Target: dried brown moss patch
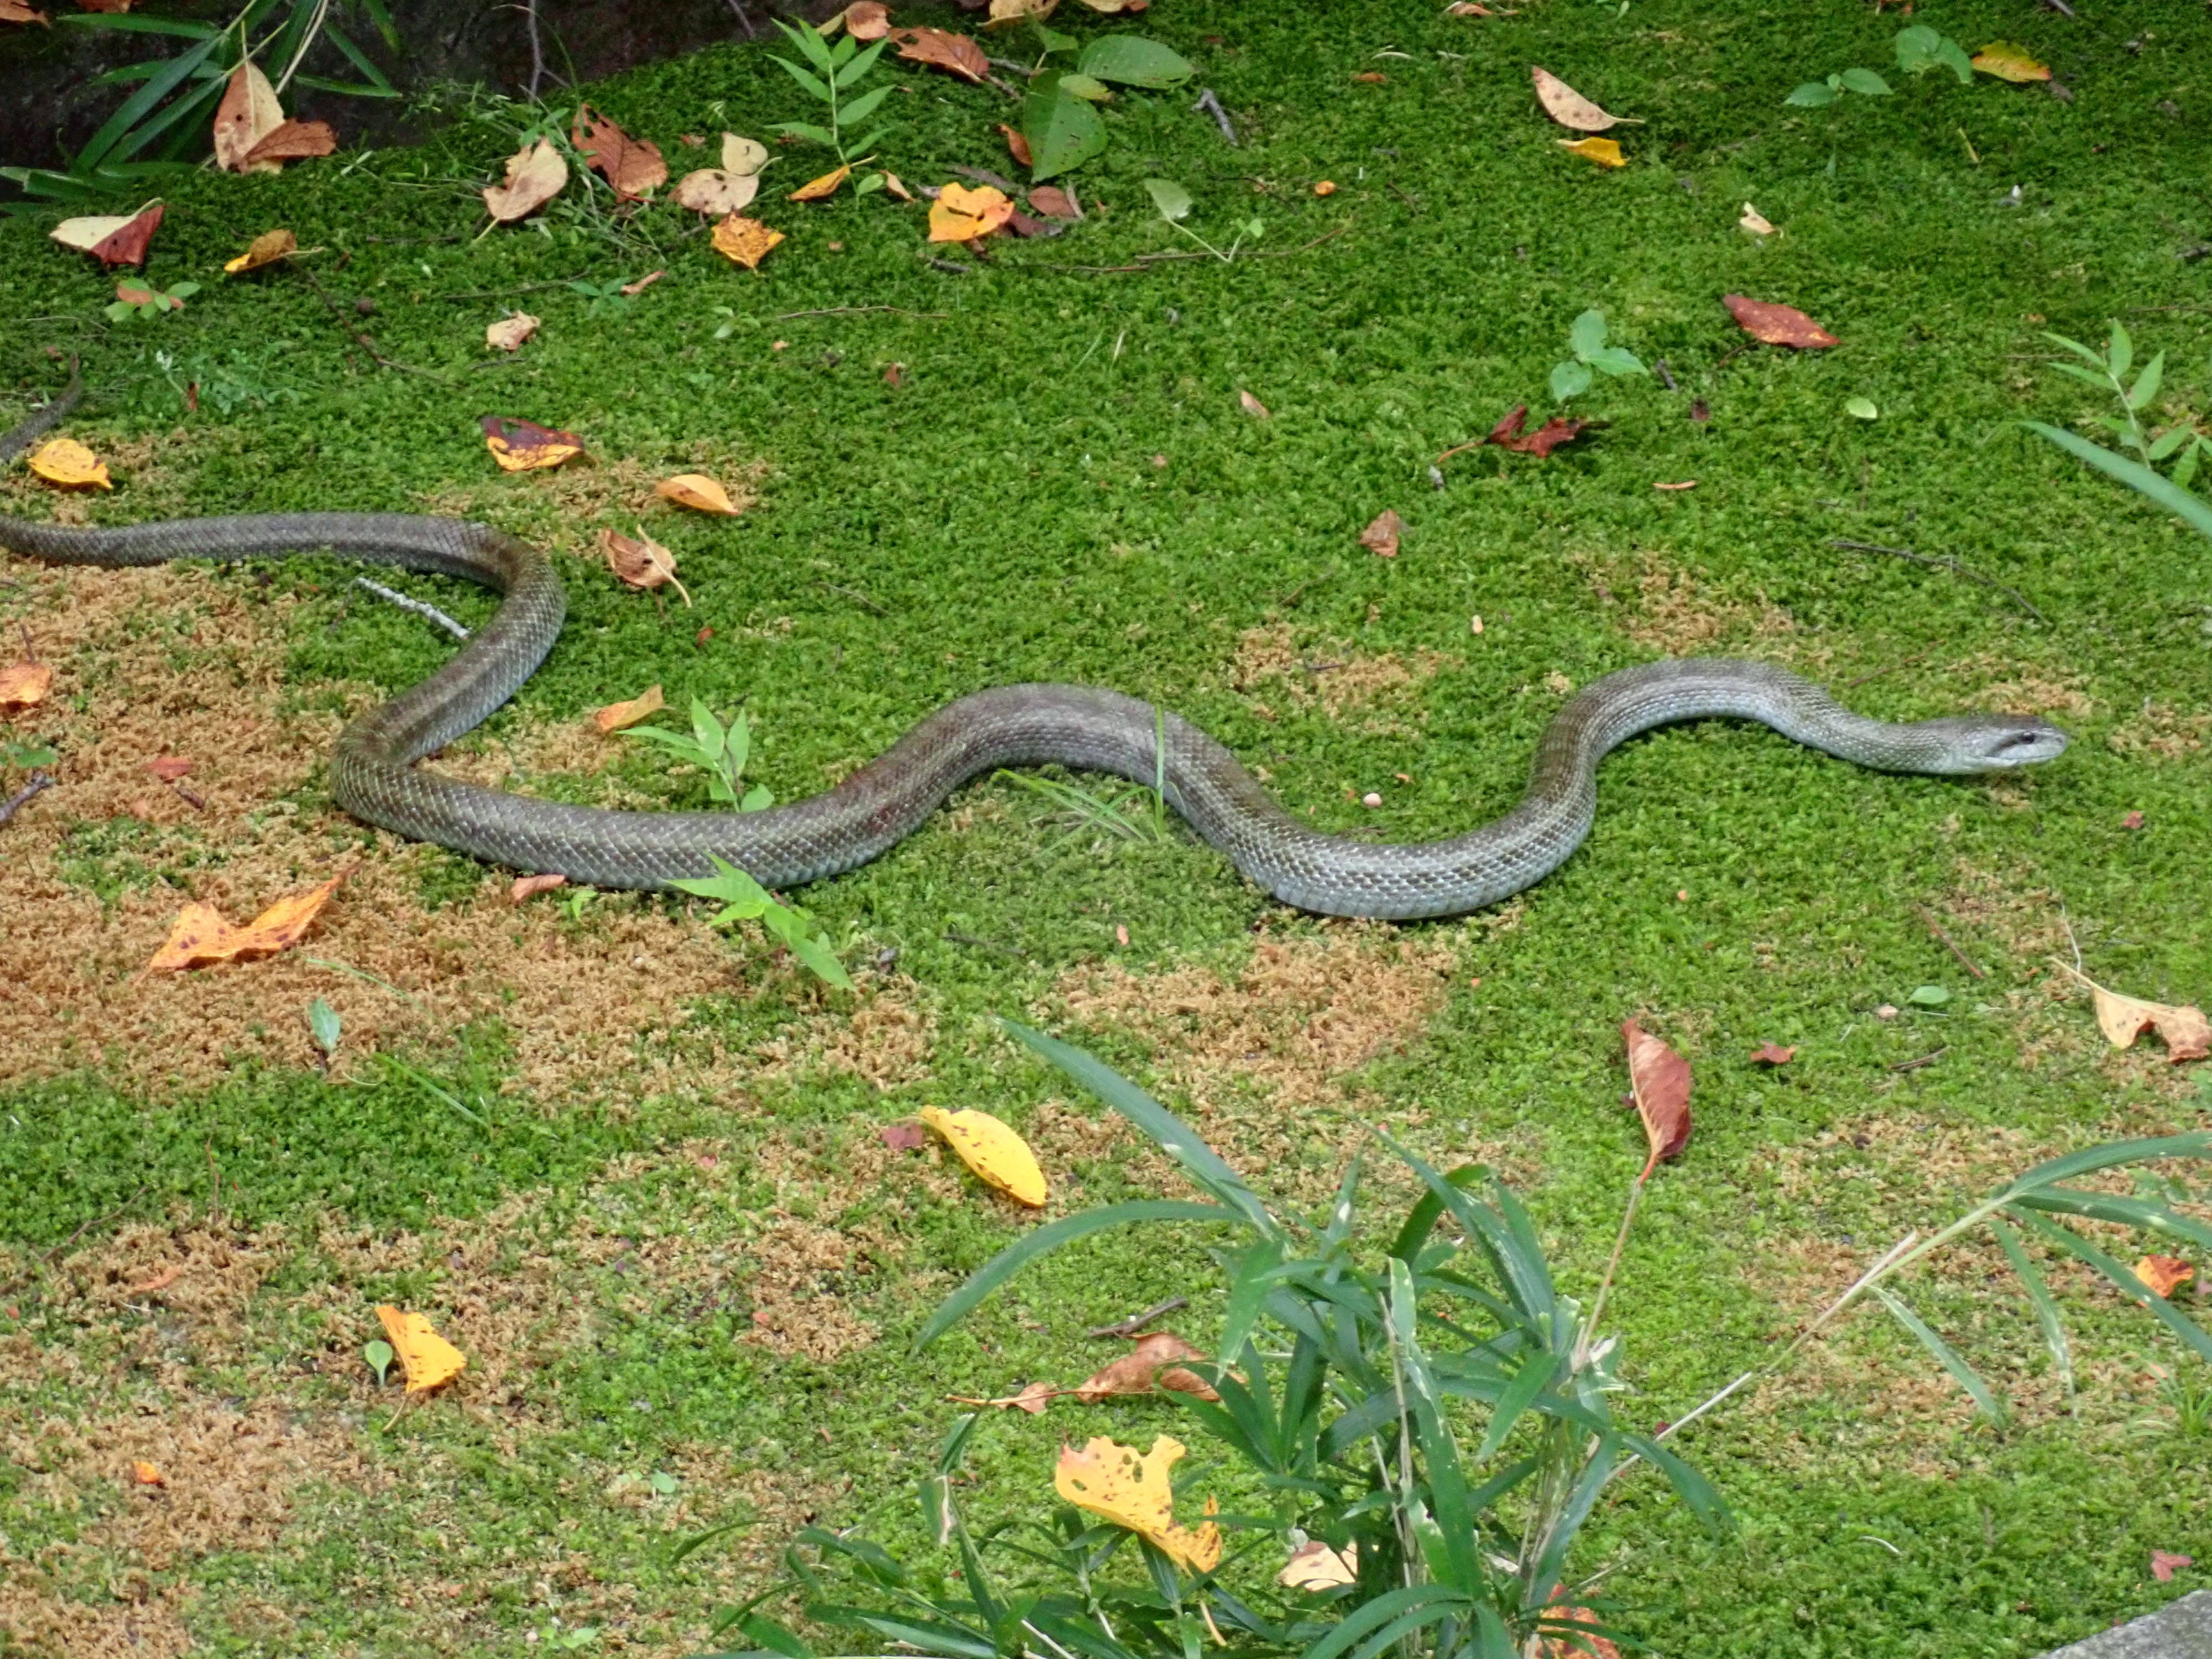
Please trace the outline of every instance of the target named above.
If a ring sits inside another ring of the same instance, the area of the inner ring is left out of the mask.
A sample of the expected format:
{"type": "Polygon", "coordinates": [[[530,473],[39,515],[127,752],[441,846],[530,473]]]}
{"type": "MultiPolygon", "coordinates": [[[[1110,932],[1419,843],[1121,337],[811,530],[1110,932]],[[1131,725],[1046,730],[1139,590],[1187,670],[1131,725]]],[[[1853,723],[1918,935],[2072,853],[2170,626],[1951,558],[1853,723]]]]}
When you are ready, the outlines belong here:
{"type": "Polygon", "coordinates": [[[1404,720],[1423,721],[1427,714],[1419,705],[1419,690],[1455,659],[1433,651],[1366,653],[1340,639],[1314,640],[1301,645],[1291,623],[1279,623],[1243,633],[1231,669],[1231,685],[1254,699],[1255,712],[1273,719],[1277,712],[1262,699],[1273,696],[1298,711],[1317,707],[1334,719],[1358,716],[1358,729],[1379,734],[1405,734],[1411,729],[1404,720]]]}
{"type": "Polygon", "coordinates": [[[711,439],[670,445],[653,459],[633,456],[574,461],[559,468],[448,484],[418,497],[422,510],[441,515],[481,520],[542,547],[599,560],[595,534],[601,526],[629,532],[641,521],[685,512],[653,493],[656,483],[678,471],[704,472],[720,481],[740,512],[754,505],[769,469],[730,444],[711,439]]]}
{"type": "Polygon", "coordinates": [[[1783,647],[1799,630],[1795,617],[1758,590],[1747,598],[1721,589],[1705,574],[1669,565],[1651,550],[1644,550],[1629,557],[1589,553],[1569,556],[1621,631],[1635,643],[1667,657],[1710,654],[1723,646],[1753,655],[1782,658],[1805,655],[1783,647]]]}
{"type": "Polygon", "coordinates": [[[2147,701],[2139,712],[2107,734],[2106,742],[2112,750],[2133,759],[2151,763],[2174,762],[2202,753],[2212,735],[2212,710],[2185,711],[2163,703],[2147,701]]]}

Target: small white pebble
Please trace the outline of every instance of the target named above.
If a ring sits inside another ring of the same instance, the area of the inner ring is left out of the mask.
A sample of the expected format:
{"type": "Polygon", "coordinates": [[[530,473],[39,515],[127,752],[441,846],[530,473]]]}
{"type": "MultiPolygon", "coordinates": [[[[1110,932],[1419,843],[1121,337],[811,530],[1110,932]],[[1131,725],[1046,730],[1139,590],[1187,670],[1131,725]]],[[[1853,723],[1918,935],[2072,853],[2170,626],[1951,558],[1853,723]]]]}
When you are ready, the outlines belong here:
{"type": "Polygon", "coordinates": [[[1370,809],[1380,808],[1382,805],[1382,798],[1378,793],[1370,792],[1362,797],[1362,805],[1370,809]]]}
{"type": "Polygon", "coordinates": [[[1877,1018],[1885,1021],[1895,1019],[1899,1016],[1899,1010],[1893,1005],[1883,1004],[1875,1011],[1877,1018]]]}
{"type": "Polygon", "coordinates": [[[1483,618],[1478,614],[1472,616],[1470,627],[1472,635],[1480,635],[1484,632],[1483,618]]]}

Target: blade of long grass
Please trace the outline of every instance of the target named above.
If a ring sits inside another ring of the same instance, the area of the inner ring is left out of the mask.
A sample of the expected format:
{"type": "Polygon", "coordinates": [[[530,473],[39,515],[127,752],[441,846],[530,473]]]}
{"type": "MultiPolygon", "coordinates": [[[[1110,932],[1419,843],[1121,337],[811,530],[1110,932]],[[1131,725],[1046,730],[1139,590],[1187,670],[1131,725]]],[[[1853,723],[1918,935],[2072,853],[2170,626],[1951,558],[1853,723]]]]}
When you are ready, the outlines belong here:
{"type": "Polygon", "coordinates": [[[182,20],[125,14],[64,13],[56,20],[64,24],[92,28],[157,33],[200,40],[210,40],[225,32],[211,25],[182,20]]]}
{"type": "Polygon", "coordinates": [[[2169,1206],[2156,1200],[2057,1187],[2024,1194],[2012,1201],[2022,1207],[2051,1213],[2075,1215],[2166,1235],[2212,1250],[2212,1227],[2175,1212],[2169,1206]]]}
{"type": "Polygon", "coordinates": [[[380,70],[334,22],[326,21],[322,33],[366,78],[369,84],[376,89],[372,95],[382,97],[396,97],[400,95],[398,90],[380,70]]]}
{"type": "Polygon", "coordinates": [[[1994,1424],[2005,1420],[2005,1409],[1976,1370],[1888,1287],[1875,1284],[1869,1291],[1932,1354],[1972,1399],[1984,1418],[1994,1424]]]}
{"type": "Polygon", "coordinates": [[[2070,1349],[2059,1310],[2039,1270],[2024,1251],[2014,1231],[2000,1218],[1991,1217],[1990,1226],[2027,1295],[2064,1389],[2069,1396],[2075,1391],[2070,1349]]]}
{"type": "Polygon", "coordinates": [[[216,33],[177,56],[131,96],[71,159],[70,170],[75,173],[88,173],[108,159],[121,140],[167,95],[209,58],[222,37],[216,33]]]}
{"type": "Polygon", "coordinates": [[[1547,1536],[1534,1574],[1526,1585],[1528,1595],[1545,1597],[1543,1605],[1527,1606],[1523,1611],[1530,1616],[1539,1615],[1548,1602],[1551,1589],[1561,1581],[1565,1557],[1611,1474],[1620,1452],[1618,1435],[1609,1433],[1600,1437],[1568,1499],[1547,1536]]]}
{"type": "Polygon", "coordinates": [[[1692,1512],[1717,1536],[1733,1528],[1733,1518],[1718,1491],[1698,1470],[1650,1437],[1627,1432],[1622,1439],[1632,1451],[1651,1463],[1663,1473],[1692,1512]]]}
{"type": "Polygon", "coordinates": [[[2009,1213],[2023,1226],[2094,1268],[2129,1297],[2147,1308],[2199,1356],[2212,1364],[2212,1337],[2165,1297],[2154,1291],[2134,1274],[2131,1269],[2069,1229],[2028,1212],[2015,1210],[2009,1213]]]}
{"type": "Polygon", "coordinates": [[[1306,1650],[1301,1659],[1334,1659],[1376,1631],[1407,1613],[1422,1608],[1435,1607],[1438,1617],[1467,1602],[1467,1597],[1447,1587],[1432,1583],[1406,1587],[1389,1592],[1366,1602],[1306,1650]]]}
{"type": "Polygon", "coordinates": [[[1486,1463],[1497,1453],[1516,1423],[1550,1382],[1562,1362],[1560,1357],[1547,1352],[1529,1354],[1499,1397],[1474,1460],[1478,1465],[1486,1463]]]}
{"type": "Polygon", "coordinates": [[[1418,1299],[1408,1264],[1395,1256],[1389,1261],[1393,1331],[1406,1389],[1411,1399],[1428,1477],[1431,1498],[1449,1569],[1446,1581],[1471,1596],[1480,1589],[1482,1581],[1475,1557],[1474,1515],[1468,1507],[1464,1469],[1435,1378],[1417,1335],[1418,1299]]]}
{"type": "Polygon", "coordinates": [[[2212,503],[2179,486],[2147,466],[2061,428],[2039,422],[2025,422],[2023,425],[2099,470],[2124,483],[2180,517],[2202,533],[2212,538],[2212,503]]]}
{"type": "MultiPolygon", "coordinates": [[[[1388,1253],[1411,1263],[1416,1260],[1445,1210],[1443,1200],[1434,1192],[1425,1193],[1410,1212],[1388,1253]]],[[[1477,1164],[1464,1164],[1444,1174],[1443,1180],[1455,1188],[1464,1189],[1485,1181],[1490,1173],[1486,1166],[1477,1164]]]]}
{"type": "Polygon", "coordinates": [[[1236,1213],[1221,1206],[1182,1200],[1143,1200],[1103,1207],[1067,1217],[1024,1235],[969,1278],[933,1312],[913,1345],[919,1352],[1030,1262],[1070,1242],[1112,1227],[1150,1221],[1235,1221],[1236,1213]]]}

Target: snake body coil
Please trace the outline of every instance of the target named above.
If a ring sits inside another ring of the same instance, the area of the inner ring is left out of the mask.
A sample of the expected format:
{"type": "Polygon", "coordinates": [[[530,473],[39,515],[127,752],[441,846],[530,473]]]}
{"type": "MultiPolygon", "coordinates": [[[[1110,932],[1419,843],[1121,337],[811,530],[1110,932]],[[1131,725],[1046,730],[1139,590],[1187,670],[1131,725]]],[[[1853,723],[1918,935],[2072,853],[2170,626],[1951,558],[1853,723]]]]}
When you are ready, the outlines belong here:
{"type": "MultiPolygon", "coordinates": [[[[741,866],[769,888],[791,887],[864,865],[908,835],[962,782],[993,768],[1054,763],[1164,786],[1166,802],[1253,881],[1284,902],[1311,912],[1398,920],[1457,914],[1490,904],[1540,881],[1573,853],[1592,824],[1597,762],[1629,736],[1663,724],[1716,716],[1753,720],[1842,758],[1885,770],[1953,775],[2005,770],[2060,754],[2066,735],[2034,717],[1973,714],[1896,726],[1855,715],[1805,679],[1762,663],[1708,659],[1664,660],[1607,675],[1571,698],[1543,735],[1524,799],[1504,817],[1455,838],[1418,845],[1382,845],[1322,834],[1291,819],[1223,745],[1180,717],[1110,690],[1030,684],[977,691],[929,714],[884,754],[819,796],[764,811],[652,813],[580,807],[530,799],[421,771],[412,764],[476,726],[524,684],[555,645],[565,615],[565,594],[548,556],[486,526],[427,516],[309,513],[164,521],[118,528],[64,528],[0,516],[0,546],[46,562],[124,568],[193,557],[232,561],[311,550],[465,578],[506,595],[495,616],[444,668],[351,724],[337,740],[329,775],[333,799],[358,819],[495,863],[603,887],[651,889],[712,873],[711,854],[741,866]]],[[[58,418],[65,398],[0,440],[2,460],[58,418]]]]}

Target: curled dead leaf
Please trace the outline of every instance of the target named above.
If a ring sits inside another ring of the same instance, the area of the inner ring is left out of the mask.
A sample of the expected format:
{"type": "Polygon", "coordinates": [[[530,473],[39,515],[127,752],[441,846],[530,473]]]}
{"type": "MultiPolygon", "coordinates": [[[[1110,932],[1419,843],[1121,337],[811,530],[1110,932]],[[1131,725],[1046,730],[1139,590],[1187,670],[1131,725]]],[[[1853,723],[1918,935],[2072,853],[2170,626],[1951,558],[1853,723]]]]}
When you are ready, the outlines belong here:
{"type": "Polygon", "coordinates": [[[674,475],[656,483],[655,494],[678,505],[702,512],[726,516],[740,516],[743,510],[732,501],[724,487],[709,476],[695,473],[674,475]]]}
{"type": "Polygon", "coordinates": [[[1802,349],[1827,348],[1841,343],[1838,337],[1827,332],[1802,311],[1784,305],[1753,300],[1741,295],[1724,295],[1723,301],[1741,327],[1759,342],[1802,349]]]}
{"type": "Polygon", "coordinates": [[[1753,1051],[1749,1057],[1752,1063],[1777,1066],[1788,1064],[1795,1058],[1795,1047],[1784,1047],[1768,1042],[1753,1051]]]}
{"type": "Polygon", "coordinates": [[[2130,1048],[2145,1030],[2155,1030],[2166,1045],[2169,1063],[2177,1064],[2212,1056],[2212,1024],[2201,1009],[2192,1005],[2168,1006],[2126,996],[2109,990],[2060,963],[2071,977],[2091,990],[2099,1027],[2114,1048],[2130,1048]]]}
{"type": "Polygon", "coordinates": [[[2195,1272],[2193,1266],[2186,1261],[2169,1255],[2150,1254],[2143,1256],[2134,1266],[2133,1272],[2136,1278],[2154,1294],[2171,1299],[2177,1291],[2193,1279],[2195,1272]]]}
{"type": "Polygon", "coordinates": [[[884,180],[884,188],[887,193],[900,202],[911,203],[916,199],[914,194],[896,174],[887,170],[881,174],[884,180]]]}
{"type": "Polygon", "coordinates": [[[955,1403],[1002,1409],[1018,1409],[1032,1415],[1042,1413],[1061,1391],[1051,1384],[1042,1381],[1032,1381],[1014,1395],[992,1398],[947,1397],[955,1403]]]}
{"type": "Polygon", "coordinates": [[[380,1304],[376,1310],[389,1340],[404,1366],[407,1394],[415,1395],[434,1389],[459,1376],[467,1364],[465,1356],[436,1333],[426,1316],[380,1304]]]}
{"type": "Polygon", "coordinates": [[[1405,529],[1404,522],[1394,510],[1386,509],[1374,519],[1362,532],[1359,538],[1360,544],[1378,557],[1395,558],[1399,553],[1401,538],[1405,529]]]}
{"type": "Polygon", "coordinates": [[[536,423],[512,417],[488,416],[480,417],[480,425],[486,434],[486,446],[502,471],[515,472],[558,466],[586,453],[582,439],[573,432],[544,428],[536,423]]]}
{"type": "Polygon", "coordinates": [[[1020,166],[1030,167],[1033,165],[1032,155],[1027,137],[1018,129],[1002,122],[997,128],[1006,139],[1012,159],[1020,166]]]}
{"type": "Polygon", "coordinates": [[[510,156],[505,165],[505,183],[483,190],[482,196],[492,217],[501,222],[513,222],[535,212],[563,190],[569,176],[566,161],[550,140],[543,139],[510,156]]]}
{"type": "Polygon", "coordinates": [[[560,888],[566,884],[567,878],[562,874],[546,872],[518,877],[510,886],[510,903],[519,906],[538,894],[560,888]]]}
{"type": "MultiPolygon", "coordinates": [[[[1603,422],[1553,416],[1534,433],[1523,433],[1528,407],[1522,404],[1508,413],[1478,445],[1460,446],[1461,449],[1492,445],[1545,459],[1558,447],[1577,439],[1584,431],[1599,428],[1603,422]]],[[[1458,451],[1447,451],[1447,456],[1458,451]]]]}
{"type": "Polygon", "coordinates": [[[688,609],[691,603],[688,592],[675,574],[675,557],[670,550],[644,534],[641,527],[636,538],[626,537],[611,529],[602,528],[599,532],[599,545],[611,570],[626,585],[645,590],[673,584],[688,609]]]}
{"type": "Polygon", "coordinates": [[[843,165],[829,173],[812,179],[788,194],[787,199],[799,202],[809,202],[826,199],[833,196],[851,174],[852,169],[849,165],[843,165]]]}
{"type": "Polygon", "coordinates": [[[885,1125],[878,1132],[878,1138],[887,1148],[895,1151],[916,1151],[927,1145],[929,1138],[927,1130],[917,1122],[908,1121],[885,1125]]]}
{"type": "Polygon", "coordinates": [[[1115,1396],[1148,1395],[1162,1390],[1185,1393],[1209,1401],[1218,1401],[1219,1394],[1200,1376],[1176,1363],[1186,1360],[1205,1361],[1206,1355],[1172,1332],[1158,1331],[1136,1339],[1132,1352],[1108,1364],[1073,1391],[1088,1404],[1115,1396]]]}
{"type": "Polygon", "coordinates": [[[1686,1147],[1692,1130],[1689,1103],[1692,1083],[1691,1065],[1662,1040],[1642,1030],[1634,1018],[1622,1024],[1634,1103],[1646,1132],[1650,1154],[1640,1179],[1647,1178],[1659,1162],[1676,1157],[1686,1147]]]}
{"type": "Polygon", "coordinates": [[[527,313],[515,313],[488,325],[485,331],[486,343],[489,348],[511,352],[518,350],[541,327],[541,319],[527,313]]]}
{"type": "Polygon", "coordinates": [[[653,270],[634,281],[620,285],[618,292],[625,297],[634,298],[665,277],[668,274],[665,269],[653,270]]]}
{"type": "Polygon", "coordinates": [[[28,660],[0,666],[0,714],[11,714],[35,706],[45,701],[51,689],[55,672],[50,665],[28,660]]]}
{"type": "Polygon", "coordinates": [[[298,251],[295,234],[287,228],[270,230],[253,240],[245,252],[226,262],[222,267],[226,274],[236,275],[252,271],[283,259],[298,251]]]}
{"type": "Polygon", "coordinates": [[[1341,1553],[1320,1540],[1311,1540],[1293,1552],[1276,1578],[1279,1583],[1287,1588],[1312,1591],[1326,1590],[1357,1583],[1358,1545],[1349,1545],[1341,1553]]]}
{"type": "Polygon", "coordinates": [[[918,1113],[923,1122],[936,1131],[969,1168],[987,1183],[1025,1206],[1042,1208],[1048,1196],[1048,1182],[1030,1149],[1015,1131],[994,1115],[973,1109],[950,1111],[927,1105],[918,1113]]]}
{"type": "Polygon", "coordinates": [[[585,104],[580,104],[572,126],[571,141],[590,167],[602,174],[620,200],[640,200],[667,180],[667,168],[659,148],[649,142],[631,137],[617,124],[585,104]]]}
{"type": "Polygon", "coordinates": [[[1611,139],[1592,137],[1576,141],[1557,141],[1562,148],[1604,167],[1616,168],[1626,167],[1626,161],[1618,143],[1611,139]]]}
{"type": "Polygon", "coordinates": [[[1597,133],[1623,123],[1623,119],[1609,113],[1542,68],[1531,64],[1531,75],[1537,97],[1547,113],[1557,123],[1577,132],[1597,133]]]}
{"type": "Polygon", "coordinates": [[[1752,204],[1745,202],[1738,222],[1739,228],[1753,234],[1764,237],[1777,234],[1775,227],[1759,212],[1752,204]]]}
{"type": "Polygon", "coordinates": [[[897,31],[890,37],[899,43],[899,58],[942,70],[976,84],[981,84],[988,78],[988,59],[980,46],[969,37],[931,27],[917,27],[897,31]]]}
{"type": "Polygon", "coordinates": [[[1269,409],[1249,391],[1240,389],[1238,395],[1240,406],[1245,413],[1257,419],[1267,420],[1273,418],[1269,409]]]}
{"type": "Polygon", "coordinates": [[[176,918],[167,940],[148,963],[148,971],[180,971],[210,964],[267,956],[289,949],[305,935],[346,877],[343,872],[316,887],[279,899],[244,927],[232,927],[212,906],[197,902],[185,905],[176,918]]]}
{"type": "Polygon", "coordinates": [[[27,464],[33,472],[47,482],[64,488],[95,487],[112,490],[113,486],[106,465],[89,449],[72,439],[50,440],[29,458],[27,464]]]}
{"type": "Polygon", "coordinates": [[[750,270],[757,268],[766,254],[784,240],[784,234],[759,222],[733,212],[716,227],[710,239],[713,248],[734,262],[750,270]]]}
{"type": "Polygon", "coordinates": [[[635,698],[605,706],[597,710],[592,718],[597,729],[603,734],[610,734],[634,725],[660,711],[665,706],[662,686],[656,683],[635,698]]]}
{"type": "Polygon", "coordinates": [[[846,28],[852,37],[865,43],[882,39],[889,30],[889,9],[880,0],[855,0],[842,14],[846,28]]]}
{"type": "Polygon", "coordinates": [[[143,265],[151,237],[165,216],[165,204],[157,200],[146,204],[131,215],[76,217],[63,221],[49,233],[52,239],[76,250],[92,254],[107,265],[143,265]]]}
{"type": "Polygon", "coordinates": [[[1219,1564],[1223,1540],[1218,1524],[1209,1520],[1194,1531],[1176,1522],[1170,1469],[1186,1452],[1182,1443],[1162,1435],[1144,1455],[1103,1437],[1091,1438],[1082,1449],[1063,1446],[1055,1469],[1055,1489],[1067,1503],[1142,1535],[1188,1571],[1210,1571],[1219,1564]]]}

